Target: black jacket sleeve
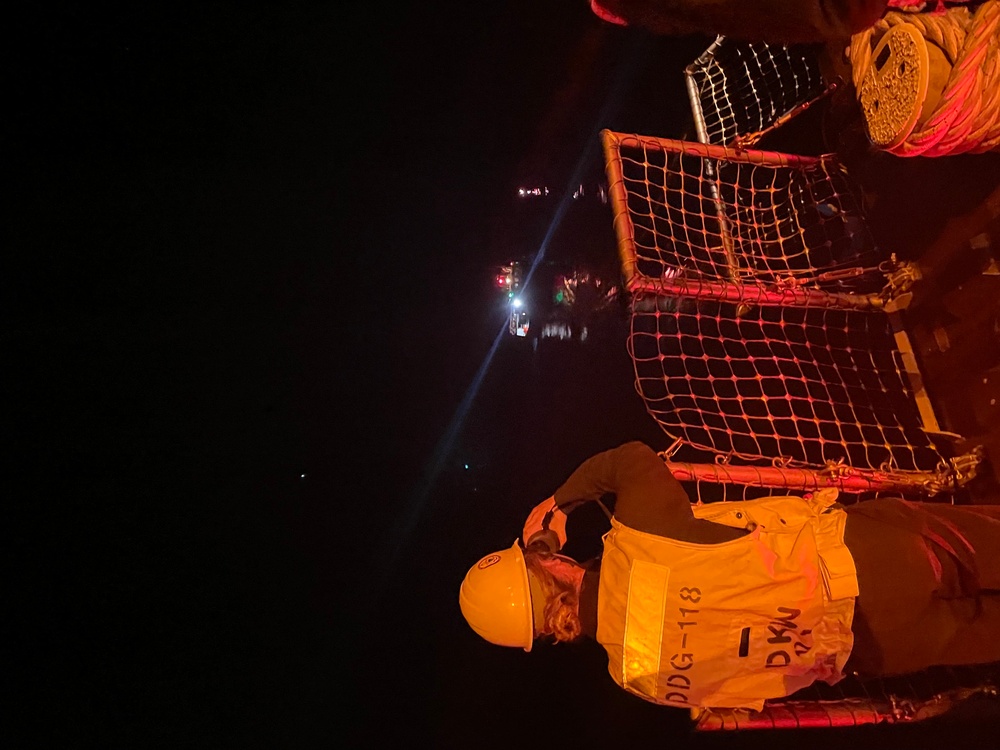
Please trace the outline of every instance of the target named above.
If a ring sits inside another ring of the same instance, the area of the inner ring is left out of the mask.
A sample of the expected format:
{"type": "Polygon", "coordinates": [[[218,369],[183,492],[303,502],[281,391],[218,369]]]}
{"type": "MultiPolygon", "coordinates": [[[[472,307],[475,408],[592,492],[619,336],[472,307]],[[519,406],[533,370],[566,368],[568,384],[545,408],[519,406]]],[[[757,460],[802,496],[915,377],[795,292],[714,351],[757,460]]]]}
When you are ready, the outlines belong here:
{"type": "Polygon", "coordinates": [[[634,529],[675,539],[699,543],[715,543],[743,536],[745,531],[698,519],[693,516],[690,500],[681,484],[675,479],[660,456],[644,443],[633,441],[595,455],[583,462],[555,492],[556,504],[568,513],[576,503],[597,500],[607,494],[614,494],[616,498],[614,515],[617,520],[634,529]]]}

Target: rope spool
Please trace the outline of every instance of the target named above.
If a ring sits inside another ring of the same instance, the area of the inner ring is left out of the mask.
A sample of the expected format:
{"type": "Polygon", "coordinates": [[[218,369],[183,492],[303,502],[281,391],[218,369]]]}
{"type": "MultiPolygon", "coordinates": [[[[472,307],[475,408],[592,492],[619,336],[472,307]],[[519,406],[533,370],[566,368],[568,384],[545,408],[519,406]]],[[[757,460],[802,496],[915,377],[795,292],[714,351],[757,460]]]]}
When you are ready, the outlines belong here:
{"type": "Polygon", "coordinates": [[[909,5],[890,11],[872,27],[853,36],[848,52],[852,67],[853,81],[872,144],[900,156],[939,156],[1000,150],[1000,0],[987,0],[977,6],[962,5],[933,12],[922,12],[909,5]]]}

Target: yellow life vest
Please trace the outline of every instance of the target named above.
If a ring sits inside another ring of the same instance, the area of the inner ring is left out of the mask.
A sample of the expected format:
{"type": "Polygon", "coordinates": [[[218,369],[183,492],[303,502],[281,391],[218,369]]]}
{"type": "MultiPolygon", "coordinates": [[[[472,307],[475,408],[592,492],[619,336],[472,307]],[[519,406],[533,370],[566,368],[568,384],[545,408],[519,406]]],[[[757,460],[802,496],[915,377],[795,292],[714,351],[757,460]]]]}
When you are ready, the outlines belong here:
{"type": "Polygon", "coordinates": [[[604,539],[599,591],[597,638],[608,654],[610,674],[621,688],[653,703],[689,708],[702,707],[762,709],[764,700],[787,696],[819,679],[832,685],[843,678],[843,669],[854,643],[851,627],[858,588],[855,564],[843,540],[846,512],[833,505],[838,491],[825,489],[811,498],[783,497],[713,503],[693,507],[696,517],[750,531],[744,537],[717,544],[694,544],[634,530],[614,519],[604,539]]]}

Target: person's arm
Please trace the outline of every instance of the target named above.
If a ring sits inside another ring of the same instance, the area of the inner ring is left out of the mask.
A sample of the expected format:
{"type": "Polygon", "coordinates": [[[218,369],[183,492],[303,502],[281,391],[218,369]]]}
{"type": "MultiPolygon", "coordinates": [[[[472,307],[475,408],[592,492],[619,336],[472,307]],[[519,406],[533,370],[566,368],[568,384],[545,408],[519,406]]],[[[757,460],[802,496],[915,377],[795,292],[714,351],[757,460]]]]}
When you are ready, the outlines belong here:
{"type": "Polygon", "coordinates": [[[887,7],[888,0],[590,0],[592,11],[604,20],[621,25],[638,26],[656,34],[675,36],[694,34],[721,35],[734,39],[782,44],[823,42],[847,40],[854,34],[868,28],[881,18],[887,7]]]}
{"type": "Polygon", "coordinates": [[[681,540],[702,543],[714,543],[735,538],[746,532],[695,518],[692,512],[690,499],[682,486],[673,476],[662,459],[652,448],[641,442],[634,441],[600,453],[584,461],[554,493],[554,505],[567,513],[578,503],[599,500],[604,494],[614,494],[616,498],[614,517],[622,523],[637,530],[681,540]]]}

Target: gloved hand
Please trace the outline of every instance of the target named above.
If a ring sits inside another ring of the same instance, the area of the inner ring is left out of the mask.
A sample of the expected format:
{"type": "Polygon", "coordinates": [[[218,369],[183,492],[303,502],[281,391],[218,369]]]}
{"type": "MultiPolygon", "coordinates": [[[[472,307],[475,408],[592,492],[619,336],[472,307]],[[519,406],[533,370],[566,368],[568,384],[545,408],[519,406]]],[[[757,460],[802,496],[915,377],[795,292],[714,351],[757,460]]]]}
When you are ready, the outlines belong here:
{"type": "Polygon", "coordinates": [[[533,508],[527,519],[523,528],[522,536],[525,546],[530,545],[534,537],[539,537],[547,531],[553,533],[558,543],[557,550],[562,548],[567,543],[566,528],[567,514],[556,505],[554,496],[551,496],[533,508]]]}

